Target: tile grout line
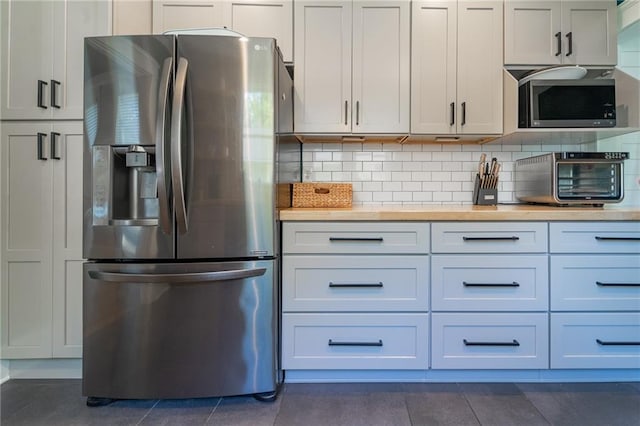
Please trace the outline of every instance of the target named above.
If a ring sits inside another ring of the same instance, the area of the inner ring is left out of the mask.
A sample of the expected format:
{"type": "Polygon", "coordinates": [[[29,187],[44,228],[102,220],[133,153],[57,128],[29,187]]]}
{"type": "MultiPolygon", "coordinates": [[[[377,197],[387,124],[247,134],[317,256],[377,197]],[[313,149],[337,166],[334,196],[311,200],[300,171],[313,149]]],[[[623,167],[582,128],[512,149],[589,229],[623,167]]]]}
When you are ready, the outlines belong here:
{"type": "Polygon", "coordinates": [[[136,424],[136,426],[140,425],[144,420],[159,403],[160,401],[158,398],[154,404],[145,414],[136,424]]]}
{"type": "Polygon", "coordinates": [[[525,398],[535,409],[540,415],[549,425],[553,425],[553,421],[552,423],[549,419],[548,420],[544,414],[536,405],[527,395],[525,391],[518,385],[520,384],[513,382],[516,387],[522,394],[525,398]]]}
{"type": "Polygon", "coordinates": [[[462,396],[473,414],[477,421],[478,425],[482,426],[482,423],[479,418],[473,406],[467,398],[466,394],[460,385],[460,383],[456,382],[456,386],[459,392],[462,396]]]}
{"type": "Polygon", "coordinates": [[[204,423],[205,425],[208,424],[209,421],[217,409],[221,402],[223,398],[221,397],[219,398],[218,399],[217,404],[213,408],[211,412],[207,418],[204,423]]]}

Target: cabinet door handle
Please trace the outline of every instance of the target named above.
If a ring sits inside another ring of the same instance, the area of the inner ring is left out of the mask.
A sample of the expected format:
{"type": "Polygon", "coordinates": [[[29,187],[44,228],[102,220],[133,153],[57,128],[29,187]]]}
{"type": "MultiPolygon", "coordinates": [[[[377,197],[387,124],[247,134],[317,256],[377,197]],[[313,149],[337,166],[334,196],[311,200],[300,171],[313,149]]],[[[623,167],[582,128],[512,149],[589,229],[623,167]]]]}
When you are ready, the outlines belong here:
{"type": "Polygon", "coordinates": [[[57,103],[56,90],[57,86],[61,85],[60,81],[55,80],[51,79],[50,97],[51,107],[53,108],[60,109],[60,105],[57,103]]]}
{"type": "Polygon", "coordinates": [[[640,237],[607,237],[595,236],[595,239],[599,241],[640,241],[640,237]]]}
{"type": "Polygon", "coordinates": [[[332,288],[380,288],[384,287],[382,282],[374,283],[341,283],[329,282],[329,287],[332,288]]]}
{"type": "Polygon", "coordinates": [[[606,286],[619,287],[639,287],[640,283],[614,283],[595,281],[596,285],[606,287],[606,286]]]}
{"type": "Polygon", "coordinates": [[[571,55],[572,55],[572,32],[570,32],[566,34],[566,36],[568,40],[568,51],[566,55],[567,57],[571,55]]]}
{"type": "Polygon", "coordinates": [[[453,126],[455,123],[455,102],[451,102],[450,105],[450,126],[453,126]]]}
{"type": "Polygon", "coordinates": [[[463,236],[463,241],[515,241],[519,240],[519,237],[515,236],[507,237],[469,237],[463,236]]]}
{"type": "Polygon", "coordinates": [[[467,339],[463,339],[464,345],[467,346],[520,346],[520,343],[515,339],[512,340],[512,342],[478,342],[468,341],[467,339]]]}
{"type": "Polygon", "coordinates": [[[62,158],[56,155],[57,151],[57,139],[61,134],[57,132],[51,132],[50,135],[51,140],[50,144],[50,158],[52,159],[59,160],[62,158]]]}
{"type": "Polygon", "coordinates": [[[329,237],[329,241],[344,242],[352,241],[359,242],[382,242],[384,238],[380,237],[329,237]]]}
{"type": "Polygon", "coordinates": [[[604,341],[600,339],[596,339],[596,341],[599,345],[606,346],[640,346],[640,341],[604,341]]]}
{"type": "Polygon", "coordinates": [[[466,102],[462,102],[461,106],[462,108],[462,117],[461,124],[463,127],[466,123],[466,102]]]}
{"type": "Polygon", "coordinates": [[[471,283],[464,281],[463,282],[463,286],[470,287],[518,287],[521,285],[517,282],[507,283],[471,283]]]}
{"type": "Polygon", "coordinates": [[[47,159],[44,155],[44,148],[43,146],[44,142],[44,138],[46,138],[47,134],[38,132],[37,135],[37,159],[40,160],[46,161],[47,159]]]}
{"type": "Polygon", "coordinates": [[[356,126],[359,126],[359,109],[360,102],[358,101],[356,101],[356,126]]]}
{"type": "Polygon", "coordinates": [[[557,32],[555,35],[555,36],[557,39],[557,51],[555,55],[556,56],[560,56],[562,52],[562,47],[561,32],[557,32]]]}
{"type": "Polygon", "coordinates": [[[369,347],[373,346],[378,347],[382,347],[384,342],[380,339],[377,341],[357,341],[359,342],[353,341],[333,341],[332,339],[328,339],[328,346],[364,346],[369,347]]]}
{"type": "Polygon", "coordinates": [[[348,123],[348,102],[349,101],[345,100],[345,107],[344,124],[347,125],[348,123]]]}
{"type": "Polygon", "coordinates": [[[48,84],[47,82],[42,80],[38,80],[37,97],[37,106],[44,109],[47,109],[47,107],[44,103],[44,98],[43,100],[44,94],[44,87],[48,84]]]}

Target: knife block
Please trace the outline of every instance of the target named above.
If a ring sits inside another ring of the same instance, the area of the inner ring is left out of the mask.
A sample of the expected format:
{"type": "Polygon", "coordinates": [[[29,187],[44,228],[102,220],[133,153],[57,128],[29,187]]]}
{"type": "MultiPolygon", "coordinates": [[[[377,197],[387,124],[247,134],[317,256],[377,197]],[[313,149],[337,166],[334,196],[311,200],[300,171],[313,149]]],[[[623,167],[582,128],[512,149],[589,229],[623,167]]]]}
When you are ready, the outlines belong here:
{"type": "Polygon", "coordinates": [[[474,205],[497,205],[498,198],[497,191],[497,187],[489,188],[481,188],[481,181],[480,176],[476,174],[473,193],[472,198],[474,205]]]}

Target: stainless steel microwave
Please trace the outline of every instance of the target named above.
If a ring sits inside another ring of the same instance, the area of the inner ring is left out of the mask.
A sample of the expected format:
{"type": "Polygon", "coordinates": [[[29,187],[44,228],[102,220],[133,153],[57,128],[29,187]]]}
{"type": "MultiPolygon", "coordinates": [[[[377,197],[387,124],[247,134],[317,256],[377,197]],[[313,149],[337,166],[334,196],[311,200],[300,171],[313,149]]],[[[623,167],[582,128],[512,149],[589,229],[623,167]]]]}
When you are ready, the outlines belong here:
{"type": "Polygon", "coordinates": [[[520,201],[556,205],[602,205],[606,203],[614,203],[622,201],[624,196],[623,167],[623,161],[629,157],[627,152],[555,152],[522,159],[516,161],[514,176],[515,195],[520,201]]]}
{"type": "Polygon", "coordinates": [[[616,127],[615,79],[578,79],[576,80],[530,80],[519,86],[519,96],[518,100],[520,128],[581,128],[616,127]]]}

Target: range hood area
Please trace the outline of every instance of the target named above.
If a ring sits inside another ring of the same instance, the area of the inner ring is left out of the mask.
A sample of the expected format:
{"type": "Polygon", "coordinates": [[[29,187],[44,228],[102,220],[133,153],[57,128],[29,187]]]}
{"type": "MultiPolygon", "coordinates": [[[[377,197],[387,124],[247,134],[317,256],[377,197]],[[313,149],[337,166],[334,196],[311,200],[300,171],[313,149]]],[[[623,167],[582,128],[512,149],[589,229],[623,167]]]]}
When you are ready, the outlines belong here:
{"type": "Polygon", "coordinates": [[[585,79],[616,79],[616,104],[617,126],[608,128],[518,128],[518,80],[531,71],[530,67],[510,67],[503,70],[503,134],[488,135],[466,134],[415,134],[411,133],[391,134],[362,134],[296,133],[296,137],[303,143],[396,143],[404,144],[419,143],[444,143],[477,144],[495,143],[506,144],[582,144],[630,133],[640,132],[640,80],[616,67],[590,67],[586,69],[585,79]]]}
{"type": "Polygon", "coordinates": [[[495,142],[507,144],[530,144],[534,143],[569,144],[577,144],[593,142],[599,140],[640,131],[640,81],[632,76],[617,68],[605,68],[595,67],[587,69],[587,74],[583,77],[588,79],[603,78],[608,78],[616,80],[616,107],[617,123],[616,127],[606,128],[556,128],[552,129],[544,128],[528,128],[524,129],[518,127],[518,81],[528,70],[516,68],[504,69],[503,74],[503,136],[495,140],[495,142]]]}

